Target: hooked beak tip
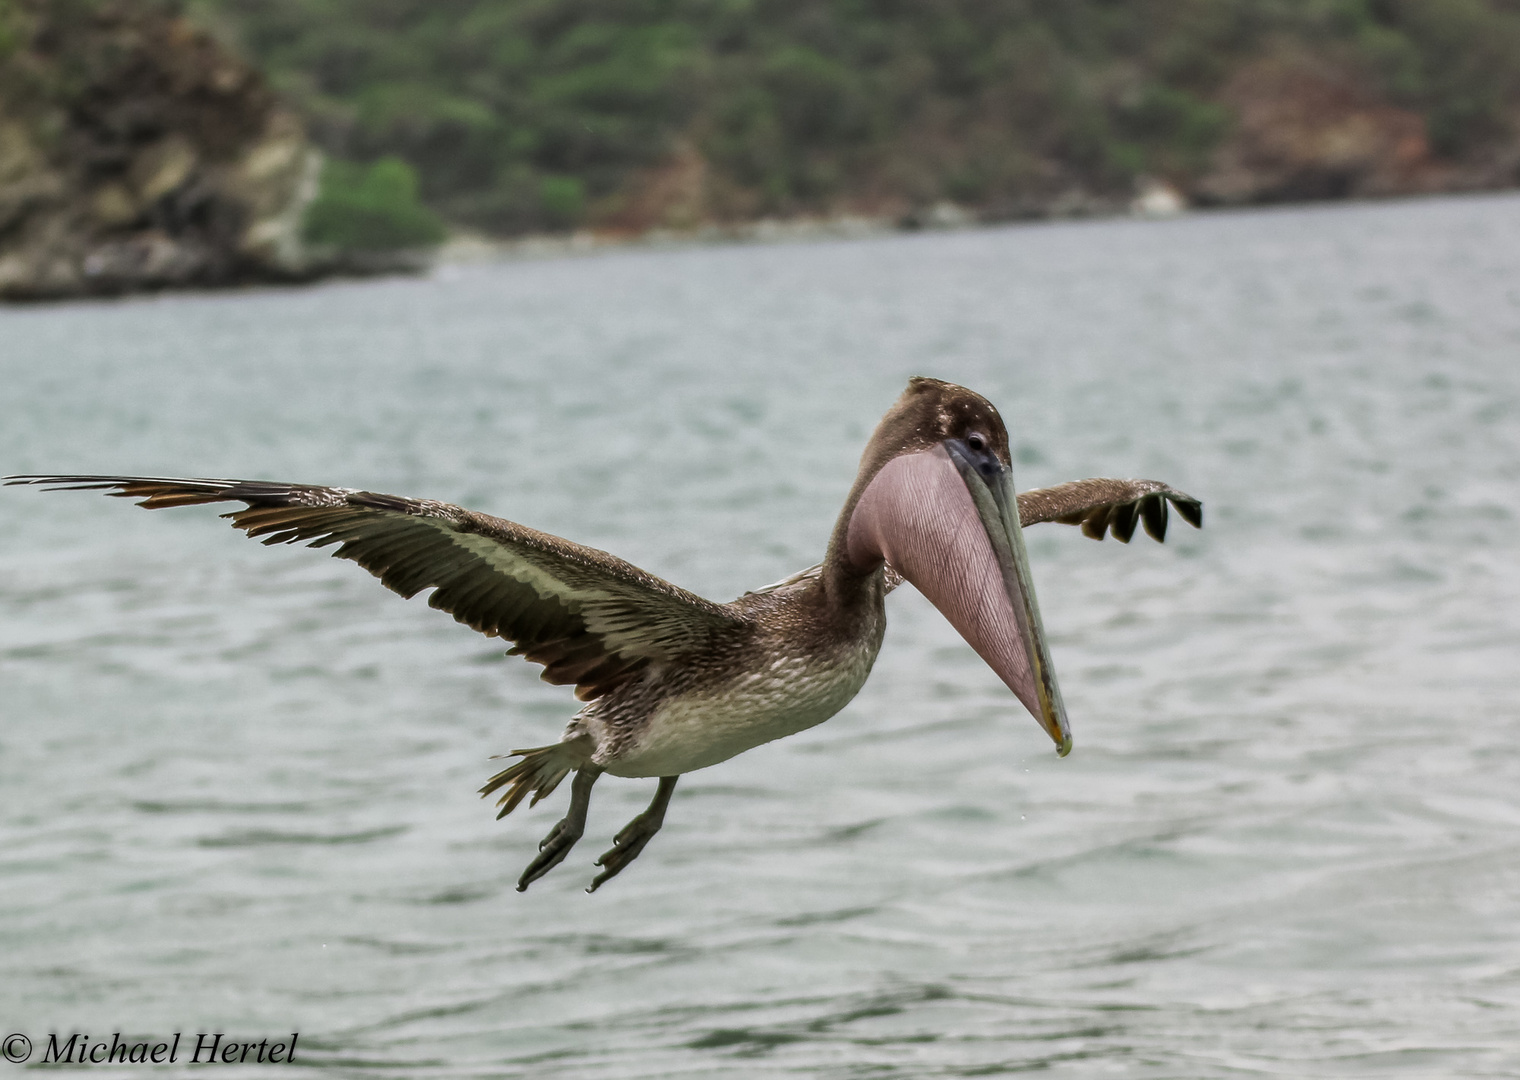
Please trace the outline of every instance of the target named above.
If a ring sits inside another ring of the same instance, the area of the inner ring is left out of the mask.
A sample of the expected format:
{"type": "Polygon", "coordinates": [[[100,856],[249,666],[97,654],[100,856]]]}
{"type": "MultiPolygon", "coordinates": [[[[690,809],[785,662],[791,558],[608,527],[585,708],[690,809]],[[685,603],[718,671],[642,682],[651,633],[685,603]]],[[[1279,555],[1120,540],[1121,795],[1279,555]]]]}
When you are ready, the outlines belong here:
{"type": "Polygon", "coordinates": [[[1060,759],[1066,757],[1071,751],[1073,743],[1071,735],[1067,732],[1057,742],[1057,755],[1060,759]]]}

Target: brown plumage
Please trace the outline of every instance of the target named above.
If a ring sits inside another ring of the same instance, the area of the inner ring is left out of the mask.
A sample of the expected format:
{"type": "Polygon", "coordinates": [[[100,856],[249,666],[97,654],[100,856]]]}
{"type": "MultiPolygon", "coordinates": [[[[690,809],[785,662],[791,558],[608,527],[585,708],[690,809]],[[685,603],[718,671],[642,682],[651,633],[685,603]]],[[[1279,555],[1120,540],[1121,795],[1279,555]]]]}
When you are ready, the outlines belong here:
{"type": "Polygon", "coordinates": [[[1070,741],[1039,623],[1017,527],[1048,521],[1079,525],[1088,537],[1130,539],[1138,521],[1158,542],[1165,538],[1168,502],[1194,527],[1202,523],[1200,502],[1156,481],[1090,479],[1023,493],[1012,501],[1007,431],[991,404],[968,389],[917,378],[876,429],[821,564],[727,604],[712,603],[599,550],[450,504],[340,488],[258,481],[78,475],[8,477],[7,483],[104,492],[152,509],[226,502],[245,504],[224,517],[265,544],[306,543],[358,563],[405,598],[432,588],[429,604],[482,633],[512,642],[510,652],[542,665],[545,681],[571,685],[585,705],[558,744],[512,752],[524,759],[499,773],[481,790],[499,796],[502,816],[532,793],[536,803],[574,771],[571,813],[555,827],[519,883],[522,889],[562,859],[582,830],[591,784],[601,772],[663,777],[655,801],[615,842],[592,889],[625,867],[659,827],[677,775],[821,721],[844,706],[866,679],[884,631],[883,597],[903,579],[876,544],[918,553],[901,567],[1018,693],[1065,753],[1070,741]],[[953,527],[958,547],[941,545],[918,500],[932,488],[938,512],[965,519],[953,527]],[[869,535],[851,529],[865,501],[873,508],[869,535]],[[966,521],[981,523],[989,539],[966,541],[966,521]],[[968,564],[937,567],[942,547],[968,564]]]}
{"type": "Polygon", "coordinates": [[[1108,528],[1123,544],[1131,540],[1138,517],[1149,535],[1158,542],[1164,542],[1168,520],[1167,504],[1171,503],[1182,518],[1195,528],[1202,527],[1202,503],[1157,481],[1093,478],[1019,493],[1018,501],[1020,519],[1024,527],[1045,521],[1080,526],[1085,536],[1101,541],[1108,528]]]}
{"type": "Polygon", "coordinates": [[[647,573],[613,555],[508,521],[443,503],[347,489],[255,481],[84,476],[8,477],[8,484],[36,484],[59,490],[100,490],[150,509],[233,501],[247,507],[224,515],[236,527],[267,544],[307,542],[312,547],[339,545],[332,555],[356,562],[405,598],[433,587],[428,603],[483,634],[512,641],[511,653],[543,665],[545,681],[576,686],[576,697],[586,701],[604,694],[653,661],[674,661],[709,647],[715,634],[736,629],[739,622],[724,608],[647,573]]]}

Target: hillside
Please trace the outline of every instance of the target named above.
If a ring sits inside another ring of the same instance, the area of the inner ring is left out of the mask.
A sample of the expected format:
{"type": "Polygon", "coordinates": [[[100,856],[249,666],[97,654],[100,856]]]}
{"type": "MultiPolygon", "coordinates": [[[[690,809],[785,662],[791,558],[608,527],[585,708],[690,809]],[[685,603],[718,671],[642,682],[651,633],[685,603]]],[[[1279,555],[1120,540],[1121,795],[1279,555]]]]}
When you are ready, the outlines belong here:
{"type": "Polygon", "coordinates": [[[154,5],[76,0],[0,0],[0,297],[33,299],[193,285],[212,285],[303,277],[314,269],[299,236],[305,188],[314,189],[321,159],[305,138],[300,120],[268,87],[257,71],[195,26],[154,5]]]}
{"type": "Polygon", "coordinates": [[[588,227],[614,231],[782,216],[857,213],[909,216],[950,201],[987,220],[1123,207],[1144,179],[1164,181],[1196,204],[1236,203],[1508,186],[1520,181],[1520,0],[519,0],[197,0],[189,12],[262,66],[271,81],[303,114],[314,139],[334,156],[363,162],[394,154],[416,167],[424,200],[451,220],[500,234],[588,227]]]}

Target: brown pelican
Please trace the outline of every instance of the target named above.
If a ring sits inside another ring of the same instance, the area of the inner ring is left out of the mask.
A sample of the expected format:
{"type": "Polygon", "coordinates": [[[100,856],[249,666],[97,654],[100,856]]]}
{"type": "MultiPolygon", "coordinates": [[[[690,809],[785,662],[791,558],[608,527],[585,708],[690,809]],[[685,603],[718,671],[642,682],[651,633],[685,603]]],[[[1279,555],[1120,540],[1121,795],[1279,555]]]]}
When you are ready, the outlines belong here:
{"type": "Polygon", "coordinates": [[[97,476],[15,476],[7,481],[59,489],[99,489],[151,509],[232,501],[246,505],[227,514],[233,525],[267,544],[305,542],[356,562],[406,598],[431,587],[430,604],[482,633],[512,641],[510,653],[543,665],[546,682],[572,685],[584,705],[553,745],[510,751],[519,760],[484,784],[483,797],[500,791],[498,819],[532,795],[532,806],[573,773],[571,805],[519,879],[519,892],[560,862],[582,835],[592,786],[600,775],[660,778],[653,802],[615,837],[588,892],[626,868],[660,828],[678,777],[822,722],[842,709],[864,684],[884,639],[884,597],[903,579],[920,589],[1019,698],[1065,756],[1072,741],[1038,612],[1020,527],[1049,520],[1081,526],[1088,537],[1130,540],[1138,520],[1158,542],[1165,538],[1168,502],[1194,527],[1202,525],[1201,503],[1157,481],[1089,479],[1014,495],[1007,428],[993,405],[973,391],[935,379],[915,378],[875,429],[820,564],[726,604],[712,603],[601,551],[450,504],[340,488],[254,481],[97,476]]]}

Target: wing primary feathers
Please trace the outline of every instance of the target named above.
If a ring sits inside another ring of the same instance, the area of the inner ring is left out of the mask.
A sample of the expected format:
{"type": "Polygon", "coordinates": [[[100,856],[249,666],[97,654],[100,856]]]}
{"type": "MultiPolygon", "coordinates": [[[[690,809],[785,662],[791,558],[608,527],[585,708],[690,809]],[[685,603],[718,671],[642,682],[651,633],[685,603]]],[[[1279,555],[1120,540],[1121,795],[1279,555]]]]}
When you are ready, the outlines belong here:
{"type": "Polygon", "coordinates": [[[1202,528],[1203,522],[1203,507],[1201,501],[1173,492],[1168,497],[1180,516],[1194,528],[1202,528]]]}
{"type": "Polygon", "coordinates": [[[1164,542],[1168,523],[1167,499],[1161,495],[1152,495],[1142,500],[1140,504],[1143,512],[1145,531],[1158,543],[1164,542]]]}
{"type": "Polygon", "coordinates": [[[1094,540],[1102,541],[1105,537],[1109,522],[1112,507],[1104,505],[1097,507],[1089,513],[1082,523],[1081,530],[1083,534],[1094,540]]]}
{"type": "Polygon", "coordinates": [[[1138,520],[1157,542],[1165,541],[1169,502],[1182,518],[1194,527],[1202,528],[1202,504],[1196,499],[1158,481],[1093,478],[1025,492],[1018,495],[1020,520],[1024,526],[1049,521],[1078,526],[1086,536],[1100,541],[1111,528],[1116,539],[1126,543],[1132,538],[1138,520]]]}
{"type": "Polygon", "coordinates": [[[546,666],[542,676],[553,683],[576,683],[576,696],[586,701],[611,691],[650,663],[670,661],[711,646],[716,636],[749,633],[748,616],[680,589],[609,554],[513,523],[445,503],[350,489],[260,481],[83,475],[28,475],[3,478],[8,485],[33,485],[49,490],[96,490],[111,496],[133,498],[148,510],[229,501],[245,505],[225,515],[232,525],[266,545],[305,542],[314,547],[335,547],[330,554],[357,563],[404,597],[433,588],[429,603],[476,630],[512,641],[510,652],[546,666]]]}
{"type": "Polygon", "coordinates": [[[1134,502],[1116,505],[1111,512],[1111,528],[1113,536],[1122,543],[1128,544],[1132,537],[1137,523],[1138,507],[1134,502]]]}

